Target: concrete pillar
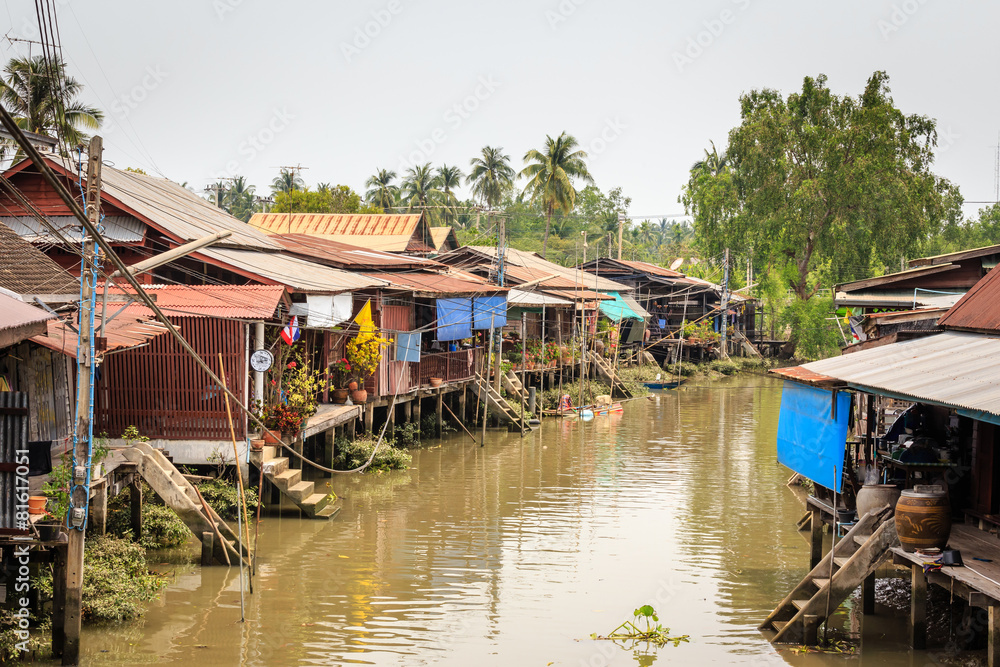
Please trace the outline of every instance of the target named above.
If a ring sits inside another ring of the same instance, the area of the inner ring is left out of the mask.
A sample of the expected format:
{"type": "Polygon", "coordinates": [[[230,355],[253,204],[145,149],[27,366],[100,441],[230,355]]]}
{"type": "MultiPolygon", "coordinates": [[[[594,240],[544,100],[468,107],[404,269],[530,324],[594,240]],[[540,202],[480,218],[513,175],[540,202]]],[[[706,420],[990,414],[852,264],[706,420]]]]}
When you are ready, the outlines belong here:
{"type": "Polygon", "coordinates": [[[334,444],[337,436],[339,427],[334,427],[334,428],[327,430],[324,435],[324,455],[322,460],[322,464],[328,466],[332,465],[334,454],[334,444]]]}
{"type": "Polygon", "coordinates": [[[141,481],[137,479],[129,485],[130,512],[131,526],[134,540],[138,542],[142,536],[142,492],[141,481]]]}
{"type": "Polygon", "coordinates": [[[412,423],[412,405],[413,401],[406,401],[403,405],[403,409],[404,419],[406,423],[412,423]]]}
{"type": "Polygon", "coordinates": [[[527,411],[537,416],[536,409],[537,391],[535,387],[529,387],[528,392],[527,411]]]}
{"type": "Polygon", "coordinates": [[[1000,608],[993,606],[988,606],[988,667],[1000,667],[1000,608]]]}
{"type": "Polygon", "coordinates": [[[468,417],[466,413],[467,409],[467,399],[468,385],[463,383],[462,389],[458,393],[457,399],[458,403],[456,415],[461,419],[467,422],[468,421],[468,417]]]}
{"type": "MultiPolygon", "coordinates": [[[[254,372],[254,399],[262,403],[264,398],[264,372],[254,372]]],[[[264,349],[264,322],[255,322],[254,351],[264,349]]]]}
{"type": "Polygon", "coordinates": [[[345,425],[345,431],[344,435],[350,440],[354,440],[356,436],[357,419],[350,419],[345,425]]]}
{"type": "Polygon", "coordinates": [[[364,432],[369,433],[373,432],[374,420],[374,410],[373,405],[367,404],[363,407],[364,413],[364,432]]]}
{"type": "Polygon", "coordinates": [[[201,566],[211,566],[213,563],[214,541],[215,537],[213,532],[203,532],[201,538],[202,543],[201,558],[201,566]]]}
{"type": "Polygon", "coordinates": [[[63,544],[52,547],[53,559],[53,602],[51,636],[51,643],[53,655],[57,657],[62,656],[66,637],[65,630],[66,594],[67,566],[67,546],[63,544]]]}
{"type": "Polygon", "coordinates": [[[419,392],[415,396],[412,405],[412,418],[418,426],[421,424],[421,405],[422,399],[419,392]]]}
{"type": "Polygon", "coordinates": [[[94,487],[94,495],[91,501],[89,516],[89,526],[98,533],[102,535],[106,533],[108,490],[108,482],[105,478],[99,484],[94,487]]]}

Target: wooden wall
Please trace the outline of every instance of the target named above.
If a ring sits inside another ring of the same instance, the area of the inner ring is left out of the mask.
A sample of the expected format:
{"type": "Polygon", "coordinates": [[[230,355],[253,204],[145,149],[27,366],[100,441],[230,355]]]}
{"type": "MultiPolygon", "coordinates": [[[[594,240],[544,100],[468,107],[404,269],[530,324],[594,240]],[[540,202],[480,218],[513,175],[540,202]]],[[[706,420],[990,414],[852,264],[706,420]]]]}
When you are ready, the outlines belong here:
{"type": "Polygon", "coordinates": [[[12,391],[21,391],[27,393],[29,398],[29,439],[33,441],[48,440],[58,440],[71,436],[74,422],[72,405],[75,401],[75,359],[30,342],[23,343],[0,350],[0,373],[6,377],[12,391]]]}

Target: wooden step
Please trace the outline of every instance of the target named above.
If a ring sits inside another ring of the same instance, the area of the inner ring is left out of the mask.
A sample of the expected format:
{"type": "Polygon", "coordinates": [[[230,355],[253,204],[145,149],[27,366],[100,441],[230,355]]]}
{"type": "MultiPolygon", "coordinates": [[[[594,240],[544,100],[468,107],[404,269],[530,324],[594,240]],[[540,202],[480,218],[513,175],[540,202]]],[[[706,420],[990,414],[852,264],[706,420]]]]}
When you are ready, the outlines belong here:
{"type": "Polygon", "coordinates": [[[816,589],[821,589],[828,584],[830,580],[826,578],[813,578],[812,583],[818,588],[816,589]]]}
{"type": "Polygon", "coordinates": [[[834,563],[838,568],[842,568],[850,559],[850,556],[842,556],[840,557],[834,557],[834,563]]]}
{"type": "Polygon", "coordinates": [[[804,608],[809,604],[810,600],[808,599],[799,599],[797,600],[793,600],[792,603],[796,608],[800,610],[804,608]]]}
{"type": "Polygon", "coordinates": [[[773,621],[772,624],[775,630],[780,632],[782,630],[788,625],[788,621],[773,621]]]}

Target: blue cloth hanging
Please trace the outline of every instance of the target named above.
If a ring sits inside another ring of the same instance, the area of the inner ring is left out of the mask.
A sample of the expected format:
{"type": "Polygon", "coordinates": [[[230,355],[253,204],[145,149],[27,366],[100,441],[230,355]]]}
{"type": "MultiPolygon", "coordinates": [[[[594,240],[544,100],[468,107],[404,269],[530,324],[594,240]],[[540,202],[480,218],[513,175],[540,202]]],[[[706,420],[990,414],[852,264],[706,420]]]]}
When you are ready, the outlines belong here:
{"type": "Polygon", "coordinates": [[[472,337],[472,300],[468,298],[438,298],[437,303],[437,340],[443,341],[464,339],[472,337]]]}
{"type": "Polygon", "coordinates": [[[420,362],[421,332],[410,332],[408,333],[399,333],[395,334],[396,344],[395,361],[420,362]]]}
{"type": "Polygon", "coordinates": [[[507,301],[506,296],[490,296],[486,297],[473,297],[473,311],[474,319],[473,328],[477,330],[486,330],[491,328],[491,323],[494,328],[501,328],[507,324],[507,301]]]}

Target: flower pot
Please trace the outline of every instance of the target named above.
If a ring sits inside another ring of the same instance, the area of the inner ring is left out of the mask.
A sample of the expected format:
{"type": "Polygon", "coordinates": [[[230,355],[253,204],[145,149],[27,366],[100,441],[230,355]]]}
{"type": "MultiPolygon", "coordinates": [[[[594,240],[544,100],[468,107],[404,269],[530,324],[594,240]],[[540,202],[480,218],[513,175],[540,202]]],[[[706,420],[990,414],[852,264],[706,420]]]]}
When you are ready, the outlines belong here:
{"type": "Polygon", "coordinates": [[[368,395],[367,390],[363,389],[358,389],[351,392],[351,400],[356,404],[364,404],[367,400],[368,395]]]}
{"type": "Polygon", "coordinates": [[[100,479],[103,475],[103,462],[101,463],[94,463],[91,467],[92,481],[96,481],[100,479]]]}
{"type": "Polygon", "coordinates": [[[34,525],[38,532],[40,541],[45,542],[53,542],[57,540],[60,532],[61,524],[56,522],[38,522],[34,525]]]}
{"type": "Polygon", "coordinates": [[[429,379],[429,383],[431,387],[438,387],[442,384],[443,380],[444,379],[436,377],[432,377],[430,378],[429,379]]]}
{"type": "Polygon", "coordinates": [[[335,389],[332,393],[332,397],[331,399],[334,404],[346,404],[349,393],[349,389],[335,389]]]}
{"type": "Polygon", "coordinates": [[[40,515],[45,513],[45,509],[48,498],[45,496],[29,496],[28,500],[29,514],[36,515],[40,515]]]}
{"type": "Polygon", "coordinates": [[[358,382],[356,381],[350,381],[348,384],[347,388],[350,392],[357,391],[359,387],[358,386],[358,382]]]}
{"type": "Polygon", "coordinates": [[[282,436],[281,432],[269,429],[264,431],[263,436],[264,443],[270,445],[278,445],[282,442],[281,438],[282,436]]]}
{"type": "Polygon", "coordinates": [[[252,451],[261,451],[266,443],[265,439],[251,439],[250,443],[252,451]]]}

